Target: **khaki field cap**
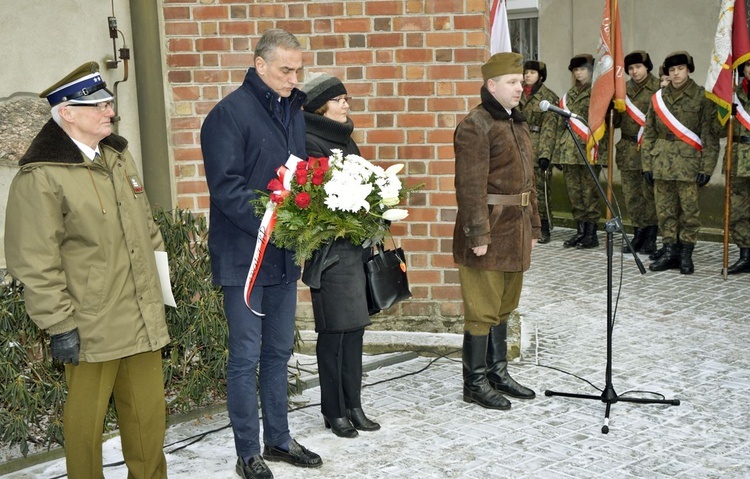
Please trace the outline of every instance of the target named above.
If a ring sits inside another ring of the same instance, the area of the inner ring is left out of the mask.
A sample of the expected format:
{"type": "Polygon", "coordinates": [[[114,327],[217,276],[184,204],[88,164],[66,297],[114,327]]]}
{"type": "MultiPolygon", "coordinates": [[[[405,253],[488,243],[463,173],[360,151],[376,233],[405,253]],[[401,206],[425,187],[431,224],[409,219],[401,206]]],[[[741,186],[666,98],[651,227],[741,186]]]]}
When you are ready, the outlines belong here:
{"type": "Polygon", "coordinates": [[[106,89],[106,84],[99,73],[99,67],[98,63],[91,61],[82,65],[51,86],[39,94],[40,98],[46,98],[51,107],[66,101],[83,104],[95,104],[100,102],[113,100],[114,96],[110,91],[106,89]]]}
{"type": "Polygon", "coordinates": [[[483,79],[485,81],[506,74],[523,74],[523,68],[524,64],[522,55],[512,52],[504,52],[493,55],[481,68],[483,79]]]}

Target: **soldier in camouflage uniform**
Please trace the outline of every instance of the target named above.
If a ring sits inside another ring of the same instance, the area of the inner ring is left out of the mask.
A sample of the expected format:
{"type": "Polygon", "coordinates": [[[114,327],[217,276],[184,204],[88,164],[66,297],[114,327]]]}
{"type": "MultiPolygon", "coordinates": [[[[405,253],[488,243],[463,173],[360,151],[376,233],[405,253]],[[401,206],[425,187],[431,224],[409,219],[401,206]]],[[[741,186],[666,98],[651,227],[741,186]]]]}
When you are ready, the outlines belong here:
{"type": "MultiPolygon", "coordinates": [[[[576,143],[586,150],[586,138],[589,130],[584,124],[582,128],[573,119],[567,120],[559,115],[553,115],[551,121],[544,122],[538,153],[540,165],[547,162],[561,166],[571,206],[572,217],[578,222],[576,234],[564,242],[563,247],[590,248],[598,246],[597,231],[598,222],[601,215],[600,209],[598,180],[594,179],[583,162],[576,143]],[[566,121],[570,121],[576,137],[572,137],[567,130],[566,121]]],[[[584,118],[588,117],[593,66],[593,56],[588,54],[578,54],[571,59],[568,68],[573,74],[574,84],[561,100],[559,106],[584,118]]],[[[600,156],[598,163],[593,166],[597,176],[601,170],[601,166],[606,166],[606,156],[600,156]]]]}
{"type": "Polygon", "coordinates": [[[550,223],[551,213],[548,209],[551,192],[551,180],[552,172],[549,161],[546,157],[544,162],[537,162],[539,147],[540,136],[544,123],[556,120],[553,114],[547,114],[539,109],[539,102],[546,100],[553,105],[557,105],[559,98],[555,93],[544,85],[547,75],[547,70],[544,62],[531,60],[524,63],[524,90],[519,107],[526,118],[530,129],[535,162],[534,172],[536,176],[536,183],[538,210],[541,221],[541,236],[537,243],[544,244],[550,242],[550,223]]]}
{"type": "Polygon", "coordinates": [[[743,74],[743,79],[736,89],[737,101],[737,109],[733,140],[731,180],[730,232],[733,240],[740,248],[740,259],[727,269],[727,274],[736,274],[750,271],[750,95],[749,91],[750,67],[750,62],[746,62],[737,69],[743,74]]]}
{"type": "MultiPolygon", "coordinates": [[[[624,56],[625,69],[631,78],[627,83],[627,111],[623,113],[615,112],[614,126],[621,128],[621,138],[617,145],[616,163],[620,172],[625,203],[634,228],[634,236],[631,242],[634,251],[650,254],[656,252],[656,239],[658,231],[658,223],[654,200],[653,187],[643,179],[640,149],[645,119],[651,100],[651,96],[659,89],[659,81],[651,72],[653,65],[647,52],[638,50],[624,56]]],[[[629,253],[630,249],[625,245],[624,252],[629,253]]]]}
{"type": "Polygon", "coordinates": [[[719,146],[719,130],[715,104],[705,96],[705,90],[694,82],[688,74],[694,71],[693,59],[687,52],[679,51],[670,54],[665,58],[664,65],[669,72],[671,84],[655,93],[647,115],[642,148],[642,161],[645,179],[655,186],[655,200],[660,229],[663,235],[664,254],[649,266],[649,270],[656,271],[679,268],[682,274],[692,274],[694,270],[692,255],[701,224],[697,190],[707,184],[718,160],[719,146]],[[678,239],[683,244],[679,251],[676,246],[678,239]]]}

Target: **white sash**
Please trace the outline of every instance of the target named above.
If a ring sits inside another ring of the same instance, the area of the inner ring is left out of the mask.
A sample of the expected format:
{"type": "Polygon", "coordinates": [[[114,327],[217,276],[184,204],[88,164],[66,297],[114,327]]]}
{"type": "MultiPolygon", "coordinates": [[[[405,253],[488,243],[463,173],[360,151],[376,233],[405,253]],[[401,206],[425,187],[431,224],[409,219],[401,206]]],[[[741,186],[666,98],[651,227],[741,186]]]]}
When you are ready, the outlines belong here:
{"type": "Polygon", "coordinates": [[[662,95],[662,90],[658,90],[652,97],[652,105],[659,117],[672,133],[686,143],[701,152],[702,150],[702,143],[700,137],[685,126],[670,112],[663,100],[662,95]]]}
{"type": "Polygon", "coordinates": [[[750,115],[744,108],[738,97],[735,92],[733,100],[736,105],[737,105],[736,110],[736,117],[739,122],[743,126],[748,130],[750,130],[750,115]]]}
{"type": "Polygon", "coordinates": [[[637,144],[640,146],[642,142],[645,122],[646,116],[631,100],[628,95],[625,98],[626,110],[628,114],[640,127],[637,134],[637,144]]]}

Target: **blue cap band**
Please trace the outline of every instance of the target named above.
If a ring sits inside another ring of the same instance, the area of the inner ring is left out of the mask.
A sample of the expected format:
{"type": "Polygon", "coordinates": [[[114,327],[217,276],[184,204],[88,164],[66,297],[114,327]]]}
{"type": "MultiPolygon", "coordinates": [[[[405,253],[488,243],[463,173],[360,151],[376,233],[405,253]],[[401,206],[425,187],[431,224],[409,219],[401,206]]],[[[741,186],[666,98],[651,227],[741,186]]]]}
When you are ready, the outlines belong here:
{"type": "Polygon", "coordinates": [[[106,84],[103,80],[101,76],[97,74],[95,76],[81,80],[64,88],[54,92],[47,96],[47,98],[51,106],[54,106],[62,102],[71,100],[92,94],[97,91],[106,88],[106,84]]]}

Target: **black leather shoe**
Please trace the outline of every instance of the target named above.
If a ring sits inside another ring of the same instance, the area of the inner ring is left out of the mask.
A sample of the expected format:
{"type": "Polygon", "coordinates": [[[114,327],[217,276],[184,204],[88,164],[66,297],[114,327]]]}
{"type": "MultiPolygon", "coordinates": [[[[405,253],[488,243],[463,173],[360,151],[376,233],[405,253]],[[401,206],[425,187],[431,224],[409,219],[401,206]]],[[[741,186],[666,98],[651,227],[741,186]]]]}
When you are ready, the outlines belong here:
{"type": "Polygon", "coordinates": [[[352,425],[346,417],[334,418],[328,418],[324,416],[324,424],[326,428],[331,429],[336,436],[347,438],[353,438],[358,436],[358,432],[352,425]]]}
{"type": "Polygon", "coordinates": [[[296,440],[292,439],[289,444],[289,450],[287,451],[275,446],[264,446],[263,458],[268,461],[275,462],[285,462],[298,467],[318,467],[322,466],[323,462],[319,455],[300,445],[296,440]]]}
{"type": "Polygon", "coordinates": [[[347,416],[351,422],[351,423],[357,430],[366,431],[374,431],[379,430],[381,426],[377,423],[367,418],[362,409],[363,408],[355,408],[351,409],[347,409],[347,416]]]}
{"type": "Polygon", "coordinates": [[[250,458],[248,464],[245,464],[242,458],[238,458],[236,469],[237,475],[243,479],[273,479],[273,475],[263,459],[260,455],[255,455],[250,458]]]}

